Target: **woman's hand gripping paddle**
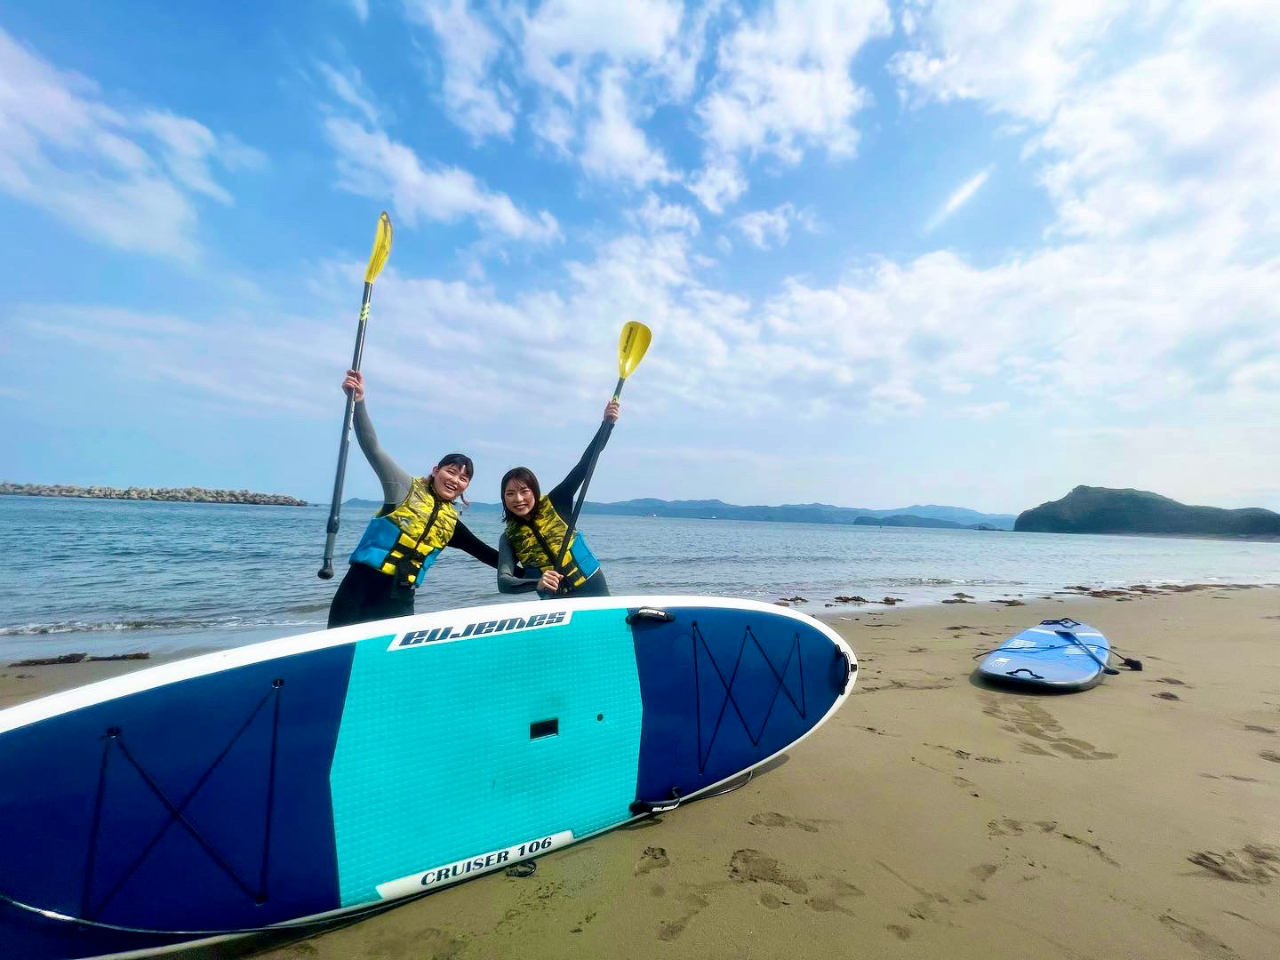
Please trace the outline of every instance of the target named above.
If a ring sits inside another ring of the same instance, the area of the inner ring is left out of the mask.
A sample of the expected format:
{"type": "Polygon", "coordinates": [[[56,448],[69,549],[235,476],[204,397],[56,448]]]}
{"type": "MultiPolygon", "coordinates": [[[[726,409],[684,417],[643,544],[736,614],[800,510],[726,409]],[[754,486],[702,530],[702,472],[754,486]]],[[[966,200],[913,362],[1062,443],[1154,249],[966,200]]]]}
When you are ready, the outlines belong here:
{"type": "MultiPolygon", "coordinates": [[[[380,214],[374,245],[366,272],[354,351],[350,369],[359,371],[361,363],[373,284],[387,261],[392,243],[392,224],[386,211],[380,214]]],[[[326,529],[327,533],[322,567],[316,574],[322,579],[331,579],[334,574],[332,562],[335,539],[339,528],[339,515],[355,402],[353,394],[347,393],[346,403],[331,505],[326,529]]]]}
{"type": "MultiPolygon", "coordinates": [[[[618,350],[618,369],[619,377],[612,397],[614,401],[618,400],[626,380],[640,364],[650,344],[652,336],[649,327],[637,321],[628,321],[621,331],[618,350]]],[[[599,453],[612,431],[614,423],[606,420],[591,457],[563,539],[555,565],[556,571],[563,571],[563,560],[574,535],[577,523],[597,461],[599,453]]],[[[567,580],[561,580],[560,592],[565,592],[569,585],[567,580]]]]}

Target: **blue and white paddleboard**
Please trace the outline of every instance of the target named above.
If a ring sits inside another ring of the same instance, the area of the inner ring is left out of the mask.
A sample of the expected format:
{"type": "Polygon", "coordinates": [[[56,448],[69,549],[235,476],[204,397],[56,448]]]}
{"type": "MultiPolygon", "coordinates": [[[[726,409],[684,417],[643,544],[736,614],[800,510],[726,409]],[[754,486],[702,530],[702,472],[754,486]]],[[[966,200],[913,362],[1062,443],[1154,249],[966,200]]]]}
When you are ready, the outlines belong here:
{"type": "Polygon", "coordinates": [[[1081,690],[1090,688],[1101,680],[1110,650],[1106,637],[1094,627],[1068,618],[1047,621],[1021,632],[987,655],[979,664],[979,673],[988,680],[1064,690],[1081,690]]]}
{"type": "Polygon", "coordinates": [[[852,690],[857,667],[853,652],[834,630],[796,611],[750,601],[694,597],[621,597],[495,605],[357,625],[223,651],[122,676],[0,711],[0,940],[5,955],[35,960],[153,954],[242,935],[251,930],[346,914],[435,889],[545,853],[714,789],[793,746],[832,716],[852,690]]]}

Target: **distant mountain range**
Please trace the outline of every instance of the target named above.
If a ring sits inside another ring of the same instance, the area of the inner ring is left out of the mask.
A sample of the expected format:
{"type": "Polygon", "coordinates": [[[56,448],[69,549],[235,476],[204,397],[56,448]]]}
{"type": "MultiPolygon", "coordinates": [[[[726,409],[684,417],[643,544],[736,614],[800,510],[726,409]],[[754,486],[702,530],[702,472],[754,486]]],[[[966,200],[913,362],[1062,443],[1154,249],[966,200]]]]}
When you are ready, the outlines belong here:
{"type": "MultiPolygon", "coordinates": [[[[1010,514],[986,514],[965,508],[939,505],[918,505],[889,509],[847,508],[822,503],[744,506],[726,503],[718,499],[667,501],[650,497],[610,503],[586,501],[583,514],[634,516],[651,516],[693,519],[741,520],[835,524],[988,529],[1012,530],[1015,518],[1010,514]]],[[[500,504],[474,502],[471,508],[479,512],[495,512],[500,510],[500,504]]],[[[379,508],[382,503],[352,498],[344,506],[379,508]]]]}
{"type": "MultiPolygon", "coordinates": [[[[1145,490],[1077,486],[1064,498],[1035,507],[1018,515],[981,513],[967,508],[929,504],[887,509],[850,508],[821,503],[737,506],[718,499],[672,501],[644,498],[608,503],[587,501],[584,514],[717,520],[738,520],[902,527],[921,527],[1073,533],[1112,533],[1219,536],[1280,537],[1280,514],[1262,508],[1228,509],[1187,505],[1145,490]]],[[[344,506],[377,510],[382,503],[352,498],[344,506]]],[[[477,502],[471,508],[481,513],[499,513],[500,504],[477,502]]]]}
{"type": "Polygon", "coordinates": [[[1042,504],[1019,515],[1014,530],[1036,532],[1164,534],[1202,536],[1280,536],[1280,514],[1263,508],[1228,509],[1187,505],[1149,491],[1078,486],[1062,499],[1042,504]]]}

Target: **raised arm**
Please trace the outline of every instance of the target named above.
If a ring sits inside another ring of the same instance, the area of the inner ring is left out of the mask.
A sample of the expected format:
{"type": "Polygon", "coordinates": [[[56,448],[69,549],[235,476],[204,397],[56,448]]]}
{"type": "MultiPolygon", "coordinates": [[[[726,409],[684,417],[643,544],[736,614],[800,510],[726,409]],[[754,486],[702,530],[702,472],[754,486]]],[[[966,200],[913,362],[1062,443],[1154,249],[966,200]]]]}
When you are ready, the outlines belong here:
{"type": "Polygon", "coordinates": [[[349,370],[343,385],[344,389],[352,392],[355,400],[353,425],[359,446],[382,484],[385,504],[399,504],[408,495],[412,481],[411,475],[400,467],[381,447],[369,416],[364,398],[364,385],[362,373],[349,370]]]}
{"type": "Polygon", "coordinates": [[[561,516],[565,516],[572,511],[574,496],[584,479],[594,453],[607,443],[612,425],[618,418],[619,410],[617,401],[611,401],[606,407],[605,416],[579,461],[564,479],[554,488],[548,494],[553,506],[561,516]]]}

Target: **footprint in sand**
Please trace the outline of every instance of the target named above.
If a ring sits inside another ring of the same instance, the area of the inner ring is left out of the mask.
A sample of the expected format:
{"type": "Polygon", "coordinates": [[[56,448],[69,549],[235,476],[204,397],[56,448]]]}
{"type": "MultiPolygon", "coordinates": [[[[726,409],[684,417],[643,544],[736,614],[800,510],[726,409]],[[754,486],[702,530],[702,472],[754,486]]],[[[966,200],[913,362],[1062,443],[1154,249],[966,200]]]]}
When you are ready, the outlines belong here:
{"type": "Polygon", "coordinates": [[[1263,759],[1275,763],[1280,763],[1280,753],[1269,750],[1264,750],[1259,753],[1259,756],[1263,759]]]}
{"type": "Polygon", "coordinates": [[[682,915],[675,920],[665,921],[658,928],[658,939],[669,942],[676,940],[683,932],[687,925],[697,914],[710,905],[710,901],[699,893],[695,892],[690,892],[681,895],[679,899],[683,910],[682,915]]]}
{"type": "Polygon", "coordinates": [[[1188,856],[1188,860],[1217,878],[1231,882],[1261,886],[1271,884],[1280,878],[1280,847],[1264,844],[1248,844],[1239,850],[1220,853],[1211,851],[1199,851],[1188,856]]]}
{"type": "Polygon", "coordinates": [[[990,821],[988,824],[988,835],[993,837],[996,836],[1021,836],[1024,832],[1022,822],[1008,818],[1003,819],[990,821]]]}
{"type": "Polygon", "coordinates": [[[1276,734],[1278,730],[1258,725],[1247,724],[1243,726],[1246,731],[1268,734],[1276,734]]]}
{"type": "Polygon", "coordinates": [[[670,862],[664,847],[651,846],[646,848],[634,867],[634,874],[639,877],[653,870],[668,867],[670,862]]]}
{"type": "Polygon", "coordinates": [[[975,903],[987,900],[987,895],[979,888],[984,884],[998,871],[1000,865],[985,863],[969,868],[969,872],[975,879],[978,886],[970,889],[968,893],[963,899],[965,903],[975,903]]]}
{"type": "Polygon", "coordinates": [[[1166,691],[1153,694],[1153,697],[1170,701],[1180,701],[1181,699],[1177,694],[1167,691],[1166,691]]]}
{"type": "Polygon", "coordinates": [[[793,827],[811,833],[819,832],[815,821],[805,820],[791,817],[775,812],[767,812],[754,815],[747,822],[754,826],[777,827],[793,827]]]}
{"type": "Polygon", "coordinates": [[[779,865],[778,861],[758,850],[745,848],[734,852],[731,858],[728,871],[730,879],[739,882],[771,883],[782,886],[799,895],[807,894],[809,890],[807,883],[798,877],[788,876],[779,865]]]}
{"type": "Polygon", "coordinates": [[[815,883],[821,885],[824,890],[806,899],[805,904],[817,912],[838,912],[853,916],[854,912],[839,902],[846,898],[866,896],[863,890],[841,878],[819,875],[813,878],[815,883]]]}
{"type": "Polygon", "coordinates": [[[1040,703],[1025,697],[1012,698],[983,693],[983,713],[1002,722],[1002,729],[1011,733],[1023,735],[1034,739],[1018,741],[1024,753],[1040,756],[1062,755],[1081,760],[1107,760],[1116,758],[1118,754],[1098,750],[1094,745],[1083,740],[1064,736],[1062,726],[1040,703]],[[1032,741],[1040,741],[1044,746],[1032,741]]]}

